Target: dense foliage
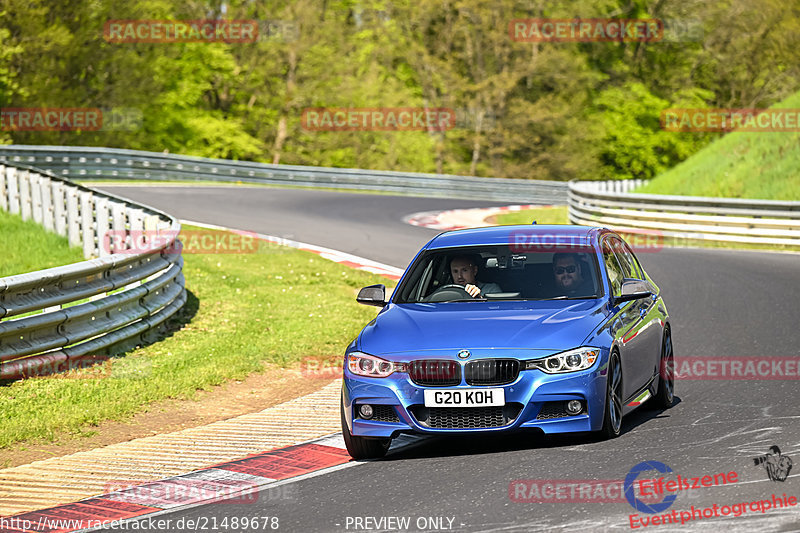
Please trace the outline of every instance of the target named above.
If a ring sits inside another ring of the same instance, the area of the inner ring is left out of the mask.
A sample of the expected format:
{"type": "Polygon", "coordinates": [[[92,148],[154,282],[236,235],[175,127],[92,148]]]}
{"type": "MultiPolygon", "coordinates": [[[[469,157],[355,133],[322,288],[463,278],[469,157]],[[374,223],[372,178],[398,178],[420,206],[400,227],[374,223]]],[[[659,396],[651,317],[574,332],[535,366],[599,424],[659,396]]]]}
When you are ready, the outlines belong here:
{"type": "Polygon", "coordinates": [[[660,129],[659,112],[668,107],[766,107],[800,89],[800,5],[797,0],[524,0],[317,0],[271,1],[144,0],[139,2],[50,0],[0,0],[0,107],[89,107],[137,110],[142,122],[127,130],[44,132],[0,131],[0,142],[110,146],[282,163],[547,179],[649,178],[687,158],[719,134],[673,133],[660,129]],[[658,42],[517,42],[509,36],[510,20],[537,17],[570,18],[657,18],[666,22],[665,38],[658,42]],[[106,21],[133,19],[255,19],[262,22],[260,39],[250,43],[114,43],[102,38],[106,21]],[[302,110],[311,107],[423,107],[448,107],[457,111],[457,127],[444,131],[307,131],[301,125],[302,110]]]}

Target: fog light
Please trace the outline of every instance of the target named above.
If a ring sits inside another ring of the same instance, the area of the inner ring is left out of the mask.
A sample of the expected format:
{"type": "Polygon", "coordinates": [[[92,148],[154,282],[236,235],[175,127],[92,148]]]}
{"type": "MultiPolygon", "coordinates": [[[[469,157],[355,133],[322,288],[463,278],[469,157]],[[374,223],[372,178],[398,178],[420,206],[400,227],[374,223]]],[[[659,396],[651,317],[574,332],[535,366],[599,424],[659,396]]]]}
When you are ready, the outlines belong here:
{"type": "Polygon", "coordinates": [[[373,409],[370,405],[366,404],[359,406],[359,412],[362,418],[367,419],[368,419],[372,418],[373,414],[373,409]]]}
{"type": "Polygon", "coordinates": [[[566,407],[567,412],[571,415],[575,415],[579,414],[582,410],[582,403],[577,400],[572,400],[567,402],[566,407]]]}

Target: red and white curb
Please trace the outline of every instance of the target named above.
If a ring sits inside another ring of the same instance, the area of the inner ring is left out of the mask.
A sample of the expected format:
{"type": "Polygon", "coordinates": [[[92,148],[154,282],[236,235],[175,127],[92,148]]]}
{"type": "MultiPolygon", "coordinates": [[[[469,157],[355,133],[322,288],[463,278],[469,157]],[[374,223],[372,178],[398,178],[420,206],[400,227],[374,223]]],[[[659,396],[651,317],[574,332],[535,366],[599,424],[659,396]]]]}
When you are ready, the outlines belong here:
{"type": "MultiPolygon", "coordinates": [[[[266,451],[192,472],[155,481],[136,483],[121,480],[117,490],[75,502],[9,516],[0,516],[0,532],[17,533],[62,533],[106,529],[127,521],[150,517],[219,501],[234,503],[254,503],[262,493],[272,488],[340,469],[360,465],[362,461],[352,461],[346,450],[341,432],[307,442],[266,451]]],[[[397,281],[402,274],[402,269],[336,250],[273,236],[185,220],[181,222],[204,228],[227,231],[314,253],[345,266],[374,273],[397,281]]],[[[423,437],[403,435],[393,440],[390,451],[410,446],[421,441],[423,437]]],[[[113,483],[108,483],[109,488],[117,489],[113,483]]]]}
{"type": "Polygon", "coordinates": [[[509,212],[541,207],[541,205],[526,204],[528,205],[513,205],[498,207],[463,209],[423,212],[414,213],[404,217],[403,221],[412,225],[445,231],[491,226],[485,220],[491,216],[509,212]]]}
{"type": "MultiPolygon", "coordinates": [[[[10,533],[52,533],[87,532],[110,528],[119,529],[124,522],[147,519],[177,511],[216,502],[236,504],[255,503],[263,493],[269,498],[292,498],[293,491],[278,488],[294,482],[366,463],[352,460],[346,451],[342,433],[337,433],[304,443],[276,449],[215,465],[208,468],[91,497],[77,502],[0,518],[0,531],[10,533]]],[[[409,447],[422,441],[423,437],[403,435],[393,440],[390,452],[409,447]]]]}
{"type": "Polygon", "coordinates": [[[354,269],[370,272],[395,280],[399,280],[403,273],[403,269],[395,267],[336,250],[280,237],[204,223],[186,220],[181,220],[181,223],[209,229],[226,231],[245,236],[254,236],[260,240],[280,245],[294,248],[314,253],[324,258],[354,269]]]}

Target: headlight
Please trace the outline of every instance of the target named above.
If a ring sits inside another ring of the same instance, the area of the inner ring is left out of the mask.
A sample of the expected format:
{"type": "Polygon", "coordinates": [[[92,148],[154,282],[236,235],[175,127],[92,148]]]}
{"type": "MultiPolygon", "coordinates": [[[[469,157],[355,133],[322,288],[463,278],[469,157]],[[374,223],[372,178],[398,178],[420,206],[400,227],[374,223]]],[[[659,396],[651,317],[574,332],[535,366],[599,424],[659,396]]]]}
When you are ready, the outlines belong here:
{"type": "Polygon", "coordinates": [[[395,372],[406,372],[406,363],[396,363],[382,359],[378,357],[358,352],[351,352],[348,356],[348,367],[351,372],[357,375],[371,377],[387,377],[395,372]]]}
{"type": "Polygon", "coordinates": [[[592,347],[584,347],[563,352],[543,359],[532,360],[526,361],[525,369],[539,369],[549,374],[573,372],[590,368],[600,356],[600,349],[592,347]]]}

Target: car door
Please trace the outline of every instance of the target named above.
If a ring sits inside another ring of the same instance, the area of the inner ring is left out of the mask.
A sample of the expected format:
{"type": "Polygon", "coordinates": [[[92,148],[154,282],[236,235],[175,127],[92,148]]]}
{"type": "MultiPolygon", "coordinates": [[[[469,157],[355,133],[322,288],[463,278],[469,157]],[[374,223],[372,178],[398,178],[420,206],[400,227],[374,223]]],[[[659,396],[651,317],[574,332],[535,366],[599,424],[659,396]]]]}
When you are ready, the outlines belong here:
{"type": "MultiPolygon", "coordinates": [[[[627,400],[630,396],[642,386],[642,370],[641,364],[643,348],[636,332],[636,327],[641,321],[639,308],[636,301],[627,301],[614,307],[614,315],[610,317],[611,331],[617,341],[622,369],[623,383],[623,400],[627,400]]],[[[607,236],[602,243],[602,252],[608,278],[610,282],[612,295],[617,296],[621,295],[621,287],[624,276],[624,272],[614,248],[615,243],[607,236]]]]}
{"type": "MultiPolygon", "coordinates": [[[[637,390],[646,384],[658,369],[661,339],[659,315],[653,296],[632,301],[631,312],[639,318],[634,325],[632,330],[623,338],[623,342],[635,342],[636,359],[630,362],[632,367],[637,390]]],[[[646,280],[638,262],[627,244],[615,235],[611,240],[612,247],[616,255],[625,278],[632,279],[646,280]]]]}
{"type": "MultiPolygon", "coordinates": [[[[650,377],[657,372],[660,362],[663,328],[661,320],[662,314],[658,307],[658,289],[653,283],[648,283],[653,293],[651,297],[639,300],[639,311],[643,322],[639,334],[643,336],[646,353],[646,359],[649,363],[648,373],[650,377]]],[[[622,241],[622,245],[618,250],[624,271],[626,263],[630,265],[632,275],[647,283],[647,277],[641,267],[640,263],[628,244],[622,241]]]]}

